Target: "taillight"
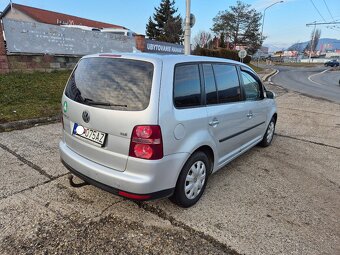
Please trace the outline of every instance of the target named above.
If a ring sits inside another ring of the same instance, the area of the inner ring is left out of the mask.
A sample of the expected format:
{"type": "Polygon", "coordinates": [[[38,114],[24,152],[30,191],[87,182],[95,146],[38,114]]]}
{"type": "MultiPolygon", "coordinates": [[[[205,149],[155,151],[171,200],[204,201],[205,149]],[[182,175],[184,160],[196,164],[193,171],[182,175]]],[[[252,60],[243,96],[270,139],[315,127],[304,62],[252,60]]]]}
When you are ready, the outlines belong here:
{"type": "Polygon", "coordinates": [[[142,125],[140,126],[135,126],[132,133],[130,145],[129,156],[139,158],[152,160],[161,159],[163,156],[163,148],[161,130],[159,126],[153,125],[142,125]]]}

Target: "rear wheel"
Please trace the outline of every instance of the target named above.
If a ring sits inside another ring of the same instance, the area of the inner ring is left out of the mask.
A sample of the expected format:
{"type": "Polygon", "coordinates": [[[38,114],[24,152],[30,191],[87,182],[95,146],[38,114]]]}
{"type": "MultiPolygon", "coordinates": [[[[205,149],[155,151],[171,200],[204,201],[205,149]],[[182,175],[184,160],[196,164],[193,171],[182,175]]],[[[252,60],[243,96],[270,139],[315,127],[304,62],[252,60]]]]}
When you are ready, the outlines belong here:
{"type": "Polygon", "coordinates": [[[211,164],[206,154],[200,151],[193,154],[188,160],[185,164],[179,176],[174,193],[170,200],[176,204],[182,207],[189,207],[195,204],[199,200],[203,193],[207,184],[208,174],[210,171],[211,164]]]}
{"type": "Polygon", "coordinates": [[[265,134],[262,140],[259,144],[260,146],[265,147],[269,146],[270,145],[272,141],[274,136],[275,128],[276,121],[274,117],[273,117],[269,123],[265,134]]]}

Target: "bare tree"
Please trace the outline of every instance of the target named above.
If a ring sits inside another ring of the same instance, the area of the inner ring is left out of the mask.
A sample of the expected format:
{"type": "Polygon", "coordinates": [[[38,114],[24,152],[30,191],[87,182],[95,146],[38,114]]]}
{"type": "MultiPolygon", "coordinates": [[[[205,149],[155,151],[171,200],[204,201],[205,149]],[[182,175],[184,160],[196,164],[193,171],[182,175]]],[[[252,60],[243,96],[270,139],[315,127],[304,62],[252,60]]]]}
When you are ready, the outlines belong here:
{"type": "Polygon", "coordinates": [[[307,50],[309,53],[310,49],[312,52],[315,52],[317,48],[318,43],[321,36],[321,30],[319,29],[317,29],[311,33],[311,39],[308,43],[307,46],[306,46],[304,51],[306,52],[307,50]]]}
{"type": "Polygon", "coordinates": [[[198,48],[196,47],[203,48],[209,48],[210,42],[212,38],[212,37],[211,33],[204,31],[199,31],[198,34],[195,35],[193,39],[193,44],[194,48],[198,48]]]}
{"type": "Polygon", "coordinates": [[[316,51],[318,43],[319,43],[319,40],[321,36],[321,29],[316,29],[314,38],[314,42],[312,44],[312,51],[316,51]]]}

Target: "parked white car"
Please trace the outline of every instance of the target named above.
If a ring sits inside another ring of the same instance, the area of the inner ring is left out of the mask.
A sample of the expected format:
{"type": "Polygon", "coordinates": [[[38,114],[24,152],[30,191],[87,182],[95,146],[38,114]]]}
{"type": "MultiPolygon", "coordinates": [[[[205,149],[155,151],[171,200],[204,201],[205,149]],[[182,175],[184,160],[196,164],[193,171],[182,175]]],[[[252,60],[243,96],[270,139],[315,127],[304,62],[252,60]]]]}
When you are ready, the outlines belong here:
{"type": "Polygon", "coordinates": [[[93,27],[91,27],[80,25],[61,25],[61,27],[74,28],[80,29],[88,31],[95,31],[100,32],[101,30],[101,29],[93,27]]]}
{"type": "Polygon", "coordinates": [[[68,169],[86,182],[118,195],[135,200],[146,200],[167,197],[180,206],[187,207],[194,205],[203,194],[209,175],[220,169],[232,160],[257,144],[267,146],[271,144],[277,119],[277,111],[273,93],[265,89],[255,72],[245,64],[225,59],[182,55],[130,54],[101,54],[83,57],[76,66],[69,79],[62,97],[63,119],[63,136],[59,145],[61,160],[68,169]]]}

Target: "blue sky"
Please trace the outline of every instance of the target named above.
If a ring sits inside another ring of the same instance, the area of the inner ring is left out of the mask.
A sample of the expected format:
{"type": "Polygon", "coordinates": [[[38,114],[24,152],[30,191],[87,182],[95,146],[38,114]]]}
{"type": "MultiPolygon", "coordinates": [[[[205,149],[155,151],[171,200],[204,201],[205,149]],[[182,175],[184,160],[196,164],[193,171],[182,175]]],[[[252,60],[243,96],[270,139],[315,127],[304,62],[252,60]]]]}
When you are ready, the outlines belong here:
{"type": "MultiPolygon", "coordinates": [[[[306,27],[306,23],[317,21],[331,21],[331,14],[335,20],[340,21],[340,0],[286,0],[284,2],[267,9],[265,18],[264,33],[267,37],[265,44],[275,45],[280,48],[289,46],[293,43],[309,40],[312,31],[312,27],[306,27]],[[323,19],[318,13],[313,6],[312,1],[313,1],[323,17],[323,19]],[[331,13],[330,15],[324,2],[326,2],[331,13]]],[[[145,34],[145,25],[148,19],[154,12],[154,7],[159,6],[160,0],[85,0],[14,0],[13,2],[40,8],[69,14],[82,17],[124,26],[129,28],[135,32],[145,34]]],[[[201,30],[209,31],[212,26],[212,19],[216,16],[219,11],[228,9],[229,6],[235,5],[236,0],[192,0],[191,12],[195,14],[196,18],[196,23],[192,31],[193,36],[201,30]]],[[[277,2],[277,0],[243,0],[243,2],[250,4],[258,11],[262,11],[273,2],[277,2]]],[[[333,38],[340,39],[340,24],[335,28],[331,29],[321,25],[322,33],[321,37],[333,38]]],[[[185,11],[185,0],[176,0],[176,5],[180,14],[184,17],[185,11]]],[[[3,10],[9,2],[9,0],[0,0],[0,10],[3,10]]]]}

